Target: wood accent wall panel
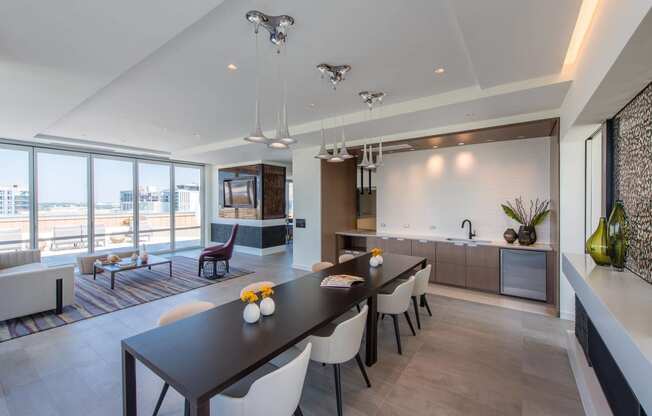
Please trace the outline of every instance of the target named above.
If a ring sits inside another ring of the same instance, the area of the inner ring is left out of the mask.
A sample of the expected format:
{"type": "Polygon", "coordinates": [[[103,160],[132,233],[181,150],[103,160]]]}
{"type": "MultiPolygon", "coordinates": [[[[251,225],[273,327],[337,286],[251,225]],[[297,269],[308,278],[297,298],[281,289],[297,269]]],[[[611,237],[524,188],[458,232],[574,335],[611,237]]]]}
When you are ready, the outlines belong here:
{"type": "Polygon", "coordinates": [[[335,163],[321,162],[321,215],[322,219],[321,228],[321,241],[322,245],[321,252],[322,261],[337,262],[335,232],[343,230],[355,229],[356,223],[356,170],[355,159],[349,159],[342,163],[335,163]]]}
{"type": "Polygon", "coordinates": [[[281,166],[267,165],[263,163],[262,168],[262,215],[263,219],[272,219],[285,218],[286,214],[285,185],[286,187],[286,168],[281,166]]]}

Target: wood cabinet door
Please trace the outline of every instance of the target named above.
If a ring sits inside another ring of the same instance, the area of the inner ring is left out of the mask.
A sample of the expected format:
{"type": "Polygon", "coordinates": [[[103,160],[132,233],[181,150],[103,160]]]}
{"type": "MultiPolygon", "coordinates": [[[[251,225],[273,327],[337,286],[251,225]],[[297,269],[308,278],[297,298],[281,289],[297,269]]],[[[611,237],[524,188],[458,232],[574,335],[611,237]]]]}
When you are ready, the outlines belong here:
{"type": "Polygon", "coordinates": [[[499,268],[495,268],[482,266],[466,266],[466,287],[470,289],[474,289],[494,293],[499,293],[500,289],[500,275],[499,268]]]}
{"type": "Polygon", "coordinates": [[[436,246],[435,242],[424,240],[412,240],[412,256],[423,257],[427,259],[427,263],[431,265],[431,272],[429,280],[431,282],[436,282],[436,246]]]}
{"type": "Polygon", "coordinates": [[[437,242],[436,247],[436,255],[437,263],[441,262],[462,265],[466,265],[466,254],[464,245],[456,245],[452,243],[437,242]]]}
{"type": "Polygon", "coordinates": [[[457,264],[437,262],[436,265],[436,282],[438,283],[457,286],[466,287],[466,266],[457,264]]]}
{"type": "Polygon", "coordinates": [[[387,243],[390,239],[387,237],[381,237],[375,236],[373,237],[368,237],[367,242],[367,251],[369,251],[373,248],[379,248],[384,251],[387,251],[387,243]]]}
{"type": "Polygon", "coordinates": [[[402,238],[391,238],[386,241],[386,251],[390,253],[408,255],[412,255],[411,244],[411,240],[402,238]]]}
{"type": "Polygon", "coordinates": [[[499,248],[487,246],[466,246],[466,264],[469,266],[474,266],[492,268],[499,268],[499,248]]]}

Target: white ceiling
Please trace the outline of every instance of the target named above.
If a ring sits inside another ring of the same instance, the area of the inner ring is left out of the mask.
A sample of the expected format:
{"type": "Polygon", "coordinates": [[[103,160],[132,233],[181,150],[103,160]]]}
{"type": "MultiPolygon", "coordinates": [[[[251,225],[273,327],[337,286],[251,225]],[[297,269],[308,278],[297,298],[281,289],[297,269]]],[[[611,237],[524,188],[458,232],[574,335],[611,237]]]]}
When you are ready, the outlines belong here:
{"type": "MultiPolygon", "coordinates": [[[[405,3],[392,0],[332,0],[328,2],[293,0],[176,2],[172,0],[113,1],[99,4],[70,0],[40,3],[33,0],[9,0],[0,6],[0,92],[15,99],[0,101],[0,137],[32,139],[35,135],[65,137],[167,151],[186,159],[222,163],[244,159],[288,160],[289,152],[267,151],[256,145],[244,145],[240,138],[252,128],[255,66],[254,35],[243,14],[253,8],[272,14],[288,13],[297,19],[290,31],[284,72],[287,78],[291,128],[305,145],[316,143],[320,118],[343,116],[348,136],[356,138],[431,130],[437,127],[559,109],[569,82],[559,75],[581,0],[413,0],[405,3]],[[378,121],[365,122],[357,92],[364,89],[381,90],[388,94],[378,121]],[[335,92],[326,88],[314,66],[322,62],[352,65],[353,69],[335,92]],[[230,62],[240,67],[233,73],[225,68],[230,62]],[[439,76],[432,71],[444,66],[446,73],[439,76]]],[[[263,61],[262,100],[264,128],[273,129],[278,90],[274,84],[277,60],[271,44],[261,35],[263,61]]]]}

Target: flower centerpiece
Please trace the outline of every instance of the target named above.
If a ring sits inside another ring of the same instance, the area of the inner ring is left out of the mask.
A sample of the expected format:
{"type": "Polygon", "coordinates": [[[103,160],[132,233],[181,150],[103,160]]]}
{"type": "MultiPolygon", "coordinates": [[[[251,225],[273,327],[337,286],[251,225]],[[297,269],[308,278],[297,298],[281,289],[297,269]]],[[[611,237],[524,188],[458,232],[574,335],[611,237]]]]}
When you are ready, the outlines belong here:
{"type": "Polygon", "coordinates": [[[371,249],[371,257],[369,261],[371,267],[378,267],[383,264],[383,258],[382,256],[383,250],[377,247],[371,249]]]}
{"type": "Polygon", "coordinates": [[[501,204],[502,209],[508,217],[521,224],[518,233],[518,240],[521,245],[530,245],[535,243],[537,239],[536,231],[535,227],[543,222],[550,212],[549,206],[550,200],[544,200],[540,201],[537,197],[536,201],[530,200],[529,209],[526,209],[521,197],[517,197],[514,202],[508,201],[504,204],[501,204]]]}
{"type": "Polygon", "coordinates": [[[246,291],[242,293],[240,298],[243,302],[247,304],[244,309],[243,314],[243,319],[248,323],[254,323],[258,321],[260,317],[260,309],[256,302],[259,300],[258,295],[252,291],[246,291]]]}
{"type": "Polygon", "coordinates": [[[263,299],[260,303],[260,311],[263,316],[269,316],[275,313],[275,303],[271,296],[275,293],[270,285],[265,285],[260,288],[260,292],[263,299]]]}

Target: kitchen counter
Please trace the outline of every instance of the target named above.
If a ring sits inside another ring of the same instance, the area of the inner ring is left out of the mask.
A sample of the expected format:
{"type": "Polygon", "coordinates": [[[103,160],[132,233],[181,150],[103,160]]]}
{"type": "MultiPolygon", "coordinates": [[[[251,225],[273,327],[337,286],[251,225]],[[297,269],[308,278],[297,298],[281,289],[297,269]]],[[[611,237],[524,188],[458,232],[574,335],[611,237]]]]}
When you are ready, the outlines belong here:
{"type": "Polygon", "coordinates": [[[344,231],[336,232],[336,235],[339,235],[355,237],[375,237],[400,238],[414,240],[421,240],[437,242],[451,243],[461,245],[486,246],[510,249],[515,249],[541,251],[553,251],[551,244],[542,243],[538,243],[528,246],[521,245],[517,242],[510,244],[504,241],[477,242],[477,243],[470,244],[466,242],[460,242],[450,241],[444,236],[425,235],[405,234],[381,233],[376,231],[360,230],[348,230],[344,231]]]}
{"type": "Polygon", "coordinates": [[[652,410],[652,384],[649,380],[652,369],[652,286],[630,271],[618,272],[608,267],[597,266],[590,256],[582,254],[563,254],[562,267],[564,273],[575,292],[631,388],[646,411],[652,410]]]}

